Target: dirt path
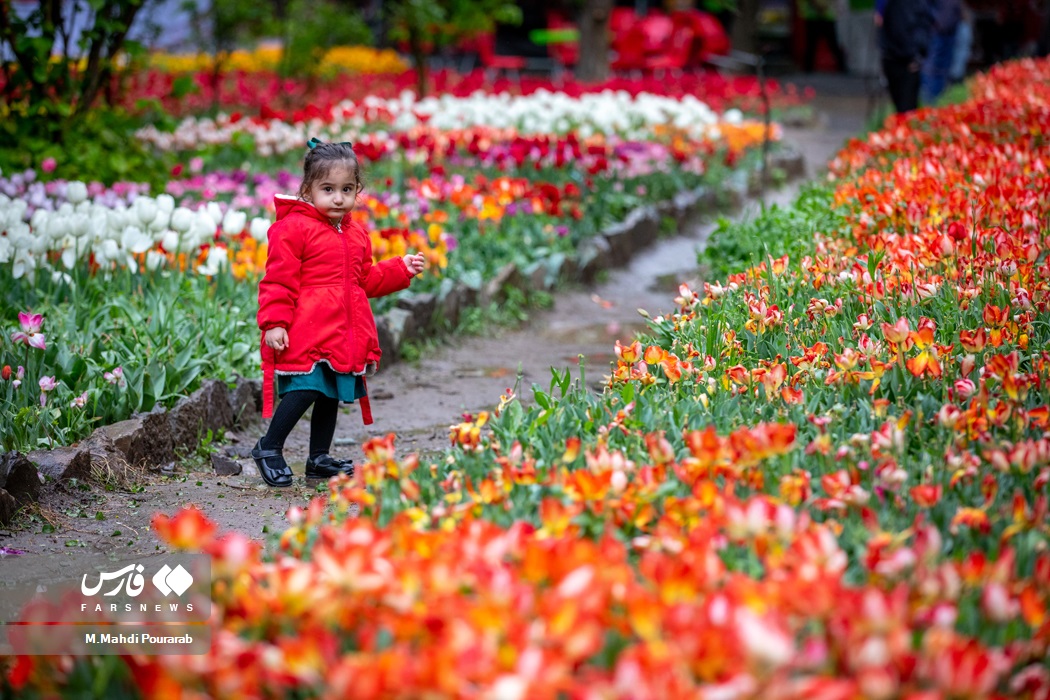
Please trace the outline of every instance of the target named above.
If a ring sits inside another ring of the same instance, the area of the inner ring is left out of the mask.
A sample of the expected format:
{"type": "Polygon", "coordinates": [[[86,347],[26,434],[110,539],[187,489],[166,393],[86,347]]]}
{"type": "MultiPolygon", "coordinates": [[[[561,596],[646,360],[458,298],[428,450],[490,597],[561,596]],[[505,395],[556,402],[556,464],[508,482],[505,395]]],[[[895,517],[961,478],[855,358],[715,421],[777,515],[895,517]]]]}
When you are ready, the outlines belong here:
{"type": "MultiPolygon", "coordinates": [[[[440,450],[448,444],[448,426],[459,421],[461,413],[491,409],[522,372],[522,399],[529,400],[531,383],[549,384],[551,366],[576,368],[580,354],[584,356],[589,385],[599,388],[612,360],[615,340],[628,341],[645,326],[636,309],[645,309],[653,315],[671,310],[678,283],[696,278],[696,252],[715,225],[709,222],[674,238],[661,240],[633,260],[629,267],[611,271],[601,283],[558,292],[552,309],[535,312],[524,326],[485,337],[462,338],[412,363],[402,362],[383,369],[369,384],[375,423],[366,429],[354,407],[340,415],[333,455],[361,459],[360,444],[371,437],[396,432],[399,453],[440,450]]],[[[0,574],[28,558],[43,555],[64,560],[85,552],[113,552],[127,558],[155,553],[159,545],[149,526],[155,512],[172,513],[184,504],[196,504],[224,530],[237,530],[261,539],[283,530],[285,512],[292,504],[305,503],[325,485],[305,483],[300,475],[290,489],[268,489],[257,476],[219,477],[205,461],[180,463],[174,476],[150,475],[130,492],[117,483],[112,491],[67,484],[15,532],[0,531],[0,546],[26,550],[26,557],[0,559],[0,574]]],[[[805,155],[809,177],[821,175],[828,159],[863,126],[864,97],[834,95],[816,101],[817,109],[835,109],[833,117],[824,119],[816,128],[786,130],[785,140],[797,145],[805,155]]],[[[303,420],[290,437],[285,450],[294,471],[301,475],[308,442],[308,424],[303,420]]],[[[250,447],[262,431],[261,424],[248,434],[226,436],[238,447],[250,447]]],[[[770,194],[766,201],[784,203],[792,201],[798,185],[770,194]]],[[[752,200],[736,216],[747,216],[758,207],[752,200]]]]}

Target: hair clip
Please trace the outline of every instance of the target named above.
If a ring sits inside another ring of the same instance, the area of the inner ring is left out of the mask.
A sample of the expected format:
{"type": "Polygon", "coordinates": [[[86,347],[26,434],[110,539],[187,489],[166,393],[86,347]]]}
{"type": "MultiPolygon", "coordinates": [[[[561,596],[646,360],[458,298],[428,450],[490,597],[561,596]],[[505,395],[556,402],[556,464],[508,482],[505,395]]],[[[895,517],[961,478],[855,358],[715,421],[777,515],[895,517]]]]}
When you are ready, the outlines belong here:
{"type": "Polygon", "coordinates": [[[308,148],[312,150],[319,145],[322,145],[323,143],[321,140],[315,137],[311,137],[307,143],[308,148]]]}

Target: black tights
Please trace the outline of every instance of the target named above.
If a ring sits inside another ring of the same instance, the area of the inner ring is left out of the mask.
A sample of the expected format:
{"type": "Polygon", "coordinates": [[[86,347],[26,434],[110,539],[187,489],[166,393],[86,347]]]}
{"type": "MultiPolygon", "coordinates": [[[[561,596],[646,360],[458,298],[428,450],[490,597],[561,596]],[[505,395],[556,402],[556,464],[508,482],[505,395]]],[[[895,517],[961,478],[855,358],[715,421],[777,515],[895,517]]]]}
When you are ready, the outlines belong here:
{"type": "Polygon", "coordinates": [[[316,458],[329,452],[334,435],[338,411],[338,400],[328,397],[321,392],[309,390],[289,391],[282,397],[275,411],[267,432],[260,442],[261,449],[283,449],[286,438],[309,407],[313,404],[313,410],[310,427],[310,458],[316,458]]]}

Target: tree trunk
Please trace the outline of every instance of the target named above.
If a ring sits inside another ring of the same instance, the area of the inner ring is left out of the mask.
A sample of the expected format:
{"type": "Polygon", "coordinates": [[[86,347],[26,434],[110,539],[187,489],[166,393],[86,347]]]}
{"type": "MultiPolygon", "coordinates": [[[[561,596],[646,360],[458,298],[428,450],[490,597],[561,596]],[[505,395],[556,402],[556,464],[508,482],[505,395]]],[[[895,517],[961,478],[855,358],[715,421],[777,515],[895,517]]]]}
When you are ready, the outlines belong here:
{"type": "Polygon", "coordinates": [[[427,96],[427,84],[428,80],[427,69],[427,61],[428,57],[425,50],[423,39],[420,32],[414,27],[410,25],[409,30],[409,42],[410,52],[414,60],[417,80],[417,99],[421,99],[427,96]]]}
{"type": "Polygon", "coordinates": [[[579,34],[579,56],[576,68],[576,78],[582,82],[599,82],[608,78],[609,70],[609,21],[613,0],[585,0],[578,20],[579,34]]]}
{"type": "Polygon", "coordinates": [[[758,51],[757,32],[757,19],[759,0],[739,0],[737,17],[733,23],[732,42],[733,48],[740,51],[754,53],[758,51]]]}

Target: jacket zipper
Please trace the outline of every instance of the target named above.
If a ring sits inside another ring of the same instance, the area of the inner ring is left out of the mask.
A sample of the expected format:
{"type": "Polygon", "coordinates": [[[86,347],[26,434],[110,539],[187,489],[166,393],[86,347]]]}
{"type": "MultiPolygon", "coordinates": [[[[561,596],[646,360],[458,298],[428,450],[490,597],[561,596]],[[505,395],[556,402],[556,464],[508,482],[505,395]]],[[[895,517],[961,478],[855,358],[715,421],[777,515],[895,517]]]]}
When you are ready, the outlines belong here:
{"type": "Polygon", "coordinates": [[[335,226],[336,229],[342,242],[344,253],[344,303],[348,320],[346,341],[351,361],[353,357],[353,349],[351,337],[353,325],[353,316],[351,294],[351,282],[350,255],[348,238],[347,234],[343,231],[341,226],[335,226]]]}

